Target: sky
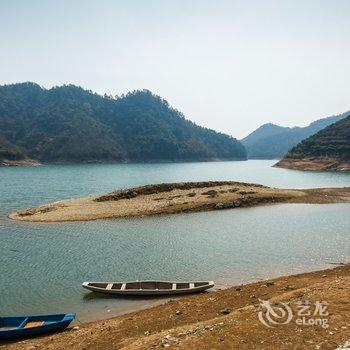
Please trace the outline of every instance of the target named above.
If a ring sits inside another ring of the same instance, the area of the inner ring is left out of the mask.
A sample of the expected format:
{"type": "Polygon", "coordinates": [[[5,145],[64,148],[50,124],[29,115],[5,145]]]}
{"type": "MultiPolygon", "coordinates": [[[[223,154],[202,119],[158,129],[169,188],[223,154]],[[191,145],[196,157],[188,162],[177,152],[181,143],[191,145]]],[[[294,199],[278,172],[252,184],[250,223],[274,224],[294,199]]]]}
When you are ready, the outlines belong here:
{"type": "Polygon", "coordinates": [[[262,124],[270,122],[285,126],[306,125],[315,119],[341,113],[350,110],[349,80],[350,76],[350,1],[346,0],[241,0],[186,0],[95,0],[0,0],[0,84],[33,81],[46,88],[71,83],[102,94],[120,95],[136,89],[148,89],[163,98],[197,124],[241,138],[262,124]]]}

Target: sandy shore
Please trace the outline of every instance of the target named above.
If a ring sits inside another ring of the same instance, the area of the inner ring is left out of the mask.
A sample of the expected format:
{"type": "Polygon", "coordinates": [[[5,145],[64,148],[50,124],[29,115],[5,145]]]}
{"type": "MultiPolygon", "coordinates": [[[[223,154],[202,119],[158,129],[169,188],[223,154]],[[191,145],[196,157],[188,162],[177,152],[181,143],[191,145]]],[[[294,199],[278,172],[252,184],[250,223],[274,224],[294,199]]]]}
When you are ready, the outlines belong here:
{"type": "Polygon", "coordinates": [[[343,160],[335,158],[325,157],[319,158],[307,158],[303,159],[285,158],[281,160],[273,166],[278,167],[298,170],[319,171],[333,171],[346,172],[350,171],[350,162],[343,160]]]}
{"type": "Polygon", "coordinates": [[[331,269],[278,278],[277,279],[233,287],[225,290],[194,295],[172,300],[165,304],[110,319],[77,326],[59,334],[51,335],[10,344],[0,345],[1,349],[17,350],[22,349],[45,349],[49,350],[72,349],[100,350],[111,349],[159,349],[163,348],[196,349],[328,349],[334,349],[350,340],[350,264],[331,269]],[[273,305],[280,306],[283,301],[291,308],[293,316],[289,323],[283,324],[284,318],[270,328],[260,322],[258,316],[260,311],[266,321],[266,312],[261,308],[259,300],[269,301],[273,305]],[[329,327],[323,328],[321,324],[315,325],[297,324],[302,305],[310,305],[311,315],[305,318],[322,318],[329,327]],[[313,316],[317,302],[328,303],[326,310],[313,316]]]}
{"type": "Polygon", "coordinates": [[[308,189],[304,190],[294,189],[282,189],[272,188],[260,185],[225,181],[227,182],[203,182],[181,183],[151,185],[116,191],[102,196],[93,196],[77,199],[64,200],[32,208],[17,211],[8,215],[12,219],[25,221],[40,222],[83,221],[110,218],[137,217],[150,215],[226,209],[278,203],[337,203],[350,201],[350,187],[340,188],[308,189]]]}

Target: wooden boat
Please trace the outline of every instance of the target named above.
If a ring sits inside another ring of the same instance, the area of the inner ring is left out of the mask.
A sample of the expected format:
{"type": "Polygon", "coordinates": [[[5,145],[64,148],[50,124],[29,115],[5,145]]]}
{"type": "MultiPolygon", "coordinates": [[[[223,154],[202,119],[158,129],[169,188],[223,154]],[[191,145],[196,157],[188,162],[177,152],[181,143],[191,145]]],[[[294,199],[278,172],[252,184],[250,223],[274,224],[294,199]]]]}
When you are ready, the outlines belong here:
{"type": "Polygon", "coordinates": [[[35,316],[6,317],[0,317],[0,340],[12,340],[24,337],[36,336],[41,334],[61,331],[68,327],[69,324],[73,321],[75,317],[75,313],[70,313],[66,314],[45,315],[35,316]]]}
{"type": "Polygon", "coordinates": [[[86,289],[97,292],[120,295],[141,295],[145,296],[150,295],[170,295],[200,292],[213,287],[215,282],[211,281],[180,282],[159,281],[135,281],[131,282],[85,282],[81,285],[86,289]]]}

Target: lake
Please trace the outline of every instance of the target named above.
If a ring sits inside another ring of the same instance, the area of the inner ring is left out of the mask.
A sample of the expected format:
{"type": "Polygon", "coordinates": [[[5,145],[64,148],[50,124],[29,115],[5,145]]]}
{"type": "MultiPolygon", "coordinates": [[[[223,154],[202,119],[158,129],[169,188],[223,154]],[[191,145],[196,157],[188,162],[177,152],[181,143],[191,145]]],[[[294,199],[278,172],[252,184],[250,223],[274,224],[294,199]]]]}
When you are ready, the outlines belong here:
{"type": "Polygon", "coordinates": [[[0,315],[52,312],[78,312],[78,320],[82,321],[98,319],[148,305],[159,300],[105,297],[93,295],[80,287],[83,280],[128,280],[150,278],[175,279],[213,279],[219,287],[287,274],[329,267],[328,262],[350,261],[350,204],[319,205],[289,204],[203,213],[197,213],[130,219],[67,223],[31,223],[11,221],[5,216],[9,211],[20,208],[61,199],[103,193],[119,188],[161,182],[219,180],[233,180],[258,183],[281,188],[336,187],[350,185],[350,174],[318,172],[304,172],[270,167],[275,161],[248,161],[236,162],[137,164],[109,164],[51,165],[32,168],[0,168],[0,315]]]}

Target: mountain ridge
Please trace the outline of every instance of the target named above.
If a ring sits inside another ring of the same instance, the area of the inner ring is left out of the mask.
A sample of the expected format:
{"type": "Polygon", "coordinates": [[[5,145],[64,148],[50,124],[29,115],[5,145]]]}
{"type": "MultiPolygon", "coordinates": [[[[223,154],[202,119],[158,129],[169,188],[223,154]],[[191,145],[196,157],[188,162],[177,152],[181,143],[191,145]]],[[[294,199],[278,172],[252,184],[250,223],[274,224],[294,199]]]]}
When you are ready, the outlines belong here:
{"type": "Polygon", "coordinates": [[[74,85],[66,85],[45,89],[32,82],[0,86],[0,132],[5,143],[12,145],[27,157],[44,162],[99,162],[156,161],[231,160],[246,160],[245,147],[236,138],[197,125],[184,117],[182,113],[170,106],[168,102],[147,90],[137,90],[117,98],[102,96],[74,85]]]}
{"type": "Polygon", "coordinates": [[[269,123],[264,124],[258,128],[241,140],[242,144],[246,147],[249,159],[277,159],[281,158],[293,147],[301,141],[314,134],[320,130],[344,118],[348,115],[350,115],[350,111],[338,115],[322,118],[312,122],[305,127],[301,127],[297,126],[293,127],[283,127],[275,124],[269,123]]]}

